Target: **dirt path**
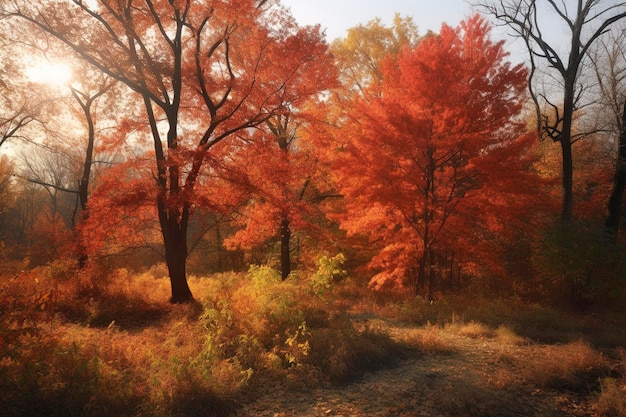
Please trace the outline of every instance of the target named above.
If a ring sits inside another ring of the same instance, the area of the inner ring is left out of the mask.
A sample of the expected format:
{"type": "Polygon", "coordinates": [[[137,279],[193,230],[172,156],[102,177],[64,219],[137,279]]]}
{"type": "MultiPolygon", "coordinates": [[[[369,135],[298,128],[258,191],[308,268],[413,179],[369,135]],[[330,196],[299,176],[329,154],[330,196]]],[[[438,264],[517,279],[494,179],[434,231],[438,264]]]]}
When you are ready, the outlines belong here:
{"type": "MultiPolygon", "coordinates": [[[[357,381],[344,386],[318,389],[307,392],[283,391],[279,388],[242,407],[238,416],[300,417],[309,416],[406,416],[460,417],[471,416],[542,416],[595,416],[594,407],[575,394],[539,389],[524,382],[512,358],[516,355],[533,355],[533,345],[505,345],[500,341],[488,338],[471,338],[449,331],[437,332],[437,343],[446,345],[450,348],[423,354],[417,354],[402,361],[397,367],[369,373],[357,381]]],[[[376,319],[368,319],[360,325],[377,325],[385,328],[393,338],[419,337],[422,331],[417,328],[404,327],[388,321],[376,319]]]]}

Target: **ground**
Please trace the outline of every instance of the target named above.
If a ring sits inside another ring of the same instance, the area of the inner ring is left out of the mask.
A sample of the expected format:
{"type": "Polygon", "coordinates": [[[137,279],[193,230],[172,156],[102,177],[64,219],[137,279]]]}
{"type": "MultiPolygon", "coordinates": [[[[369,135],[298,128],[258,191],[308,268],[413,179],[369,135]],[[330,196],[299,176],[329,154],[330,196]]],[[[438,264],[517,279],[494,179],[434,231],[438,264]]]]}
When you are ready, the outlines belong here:
{"type": "Polygon", "coordinates": [[[450,327],[446,329],[410,326],[372,316],[355,318],[357,326],[376,326],[387,331],[397,340],[421,338],[426,350],[416,351],[402,358],[396,366],[368,373],[358,380],[342,386],[307,389],[291,385],[286,380],[267,387],[262,395],[242,405],[238,416],[279,417],[329,416],[383,416],[387,417],[404,416],[462,417],[467,416],[556,416],[597,416],[596,395],[581,393],[580,386],[569,389],[565,383],[563,387],[543,383],[541,378],[532,380],[523,364],[527,362],[529,367],[535,366],[533,358],[556,354],[552,347],[523,341],[520,337],[504,341],[502,337],[460,333],[458,328],[450,327]]]}

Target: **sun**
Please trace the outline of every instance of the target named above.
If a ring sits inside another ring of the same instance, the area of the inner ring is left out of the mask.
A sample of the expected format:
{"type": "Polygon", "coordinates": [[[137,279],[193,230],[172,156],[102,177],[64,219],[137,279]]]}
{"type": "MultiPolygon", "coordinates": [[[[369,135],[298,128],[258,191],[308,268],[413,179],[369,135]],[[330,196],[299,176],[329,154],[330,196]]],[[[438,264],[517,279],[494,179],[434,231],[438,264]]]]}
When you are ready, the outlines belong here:
{"type": "Polygon", "coordinates": [[[52,86],[65,86],[69,84],[72,78],[72,70],[70,66],[61,62],[50,62],[44,61],[30,67],[26,71],[26,76],[28,77],[29,81],[42,84],[48,84],[52,86]]]}

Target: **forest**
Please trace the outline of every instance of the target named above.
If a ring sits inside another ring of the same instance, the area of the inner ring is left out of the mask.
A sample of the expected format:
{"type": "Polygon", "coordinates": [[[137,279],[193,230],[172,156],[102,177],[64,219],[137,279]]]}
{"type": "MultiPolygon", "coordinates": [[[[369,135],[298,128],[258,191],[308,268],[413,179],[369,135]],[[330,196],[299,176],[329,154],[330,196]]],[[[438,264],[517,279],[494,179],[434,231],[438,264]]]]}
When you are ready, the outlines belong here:
{"type": "Polygon", "coordinates": [[[411,17],[398,14],[389,25],[377,18],[349,29],[344,38],[327,39],[321,26],[300,26],[280,0],[3,0],[0,4],[0,372],[0,415],[5,416],[518,416],[626,416],[626,241],[622,203],[626,177],[626,2],[602,0],[487,0],[474,3],[475,12],[455,26],[443,24],[438,32],[421,33],[411,17]],[[567,45],[555,44],[546,34],[545,10],[566,28],[567,45]],[[503,28],[527,52],[524,62],[515,62],[496,28],[503,28]],[[393,386],[378,398],[371,391],[388,381],[393,386]]]}

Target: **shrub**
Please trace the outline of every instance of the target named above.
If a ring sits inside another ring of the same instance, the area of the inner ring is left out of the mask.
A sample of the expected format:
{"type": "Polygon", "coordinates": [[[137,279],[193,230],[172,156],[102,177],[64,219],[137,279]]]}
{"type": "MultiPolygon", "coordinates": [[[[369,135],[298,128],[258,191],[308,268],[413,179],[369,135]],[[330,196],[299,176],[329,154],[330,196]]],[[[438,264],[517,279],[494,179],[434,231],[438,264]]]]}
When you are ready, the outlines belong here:
{"type": "Polygon", "coordinates": [[[333,257],[330,257],[325,255],[320,257],[317,261],[318,268],[316,272],[313,276],[310,284],[312,292],[317,296],[321,296],[334,288],[335,282],[346,277],[348,272],[343,267],[346,261],[346,256],[340,253],[333,257]]]}
{"type": "Polygon", "coordinates": [[[139,403],[139,398],[134,394],[127,374],[112,372],[102,361],[97,352],[87,352],[77,342],[66,343],[57,336],[53,336],[40,329],[36,329],[15,340],[11,348],[3,353],[3,358],[0,364],[0,414],[4,416],[85,416],[134,415],[133,411],[139,403]]]}

